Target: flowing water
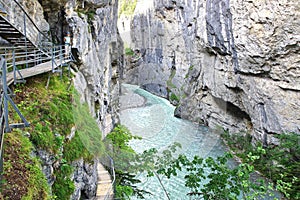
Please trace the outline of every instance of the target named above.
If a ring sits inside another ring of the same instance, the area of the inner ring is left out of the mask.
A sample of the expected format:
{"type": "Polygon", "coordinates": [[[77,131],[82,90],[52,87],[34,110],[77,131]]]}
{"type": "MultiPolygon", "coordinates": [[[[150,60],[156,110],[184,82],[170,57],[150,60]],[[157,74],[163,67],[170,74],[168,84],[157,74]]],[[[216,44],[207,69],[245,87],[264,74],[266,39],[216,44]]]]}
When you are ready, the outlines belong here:
{"type": "MultiPolygon", "coordinates": [[[[206,127],[197,125],[188,121],[176,118],[173,115],[175,107],[170,104],[167,100],[153,95],[139,88],[138,86],[123,84],[123,94],[121,98],[121,113],[120,118],[122,124],[128,127],[131,132],[135,135],[141,136],[143,140],[133,140],[130,144],[135,151],[140,152],[150,148],[155,148],[160,151],[163,150],[175,142],[181,143],[182,147],[178,152],[187,155],[188,158],[192,158],[196,155],[203,157],[211,156],[212,157],[216,157],[222,155],[225,149],[221,142],[219,136],[206,127]]],[[[166,178],[162,180],[172,200],[176,200],[189,199],[186,195],[189,191],[184,185],[183,173],[181,173],[176,177],[169,179],[166,178]]],[[[167,199],[164,192],[156,177],[147,178],[144,174],[140,174],[138,178],[143,182],[138,186],[150,192],[154,195],[152,196],[148,196],[147,199],[156,200],[167,199]]]]}
{"type": "MultiPolygon", "coordinates": [[[[170,104],[167,100],[156,96],[149,93],[135,85],[123,84],[122,86],[121,107],[120,119],[122,124],[128,127],[133,134],[142,137],[142,140],[134,140],[130,142],[131,147],[137,152],[140,153],[147,149],[154,148],[160,151],[162,151],[175,142],[181,143],[182,147],[178,152],[179,153],[184,154],[191,159],[196,155],[204,158],[209,156],[214,158],[223,155],[226,149],[223,145],[219,135],[215,133],[207,127],[198,125],[185,120],[175,118],[173,115],[175,107],[170,104]]],[[[186,200],[190,198],[186,195],[189,191],[184,185],[184,173],[179,172],[177,176],[170,179],[164,178],[162,176],[162,183],[166,188],[171,200],[186,200]]],[[[137,186],[153,194],[145,196],[147,200],[163,200],[167,199],[166,195],[157,178],[155,177],[148,177],[144,174],[139,174],[137,178],[143,182],[137,186]]],[[[228,164],[232,166],[237,165],[233,160],[228,164]]],[[[275,196],[280,197],[279,193],[275,193],[275,196]]],[[[263,199],[268,200],[274,198],[270,197],[263,199]]],[[[135,196],[130,199],[137,199],[135,196]]],[[[255,179],[261,177],[257,176],[255,179]]]]}

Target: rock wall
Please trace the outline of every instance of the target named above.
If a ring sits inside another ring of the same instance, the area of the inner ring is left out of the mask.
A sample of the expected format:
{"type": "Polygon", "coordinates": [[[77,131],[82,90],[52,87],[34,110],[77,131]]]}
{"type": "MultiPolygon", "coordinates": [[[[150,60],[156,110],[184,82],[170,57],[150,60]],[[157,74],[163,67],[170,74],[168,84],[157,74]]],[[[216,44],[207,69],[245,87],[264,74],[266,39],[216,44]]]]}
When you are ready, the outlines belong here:
{"type": "MultiPolygon", "coordinates": [[[[119,107],[119,76],[122,71],[123,63],[123,43],[117,31],[117,18],[118,0],[84,0],[80,1],[72,0],[57,1],[51,0],[44,0],[42,1],[34,0],[18,2],[25,8],[32,18],[40,28],[46,31],[50,31],[50,35],[57,44],[63,44],[63,38],[67,32],[71,32],[72,42],[72,53],[76,59],[76,63],[72,65],[75,76],[73,80],[75,87],[79,93],[82,101],[88,104],[91,112],[98,124],[103,134],[103,138],[112,130],[114,125],[119,121],[118,113],[119,107]]],[[[98,161],[94,160],[91,165],[82,159],[73,162],[74,172],[71,178],[75,184],[75,190],[70,199],[91,199],[95,197],[97,185],[97,165],[98,161]]],[[[52,154],[42,150],[36,150],[35,155],[41,158],[42,169],[51,187],[55,180],[54,172],[61,164],[52,154]]],[[[68,139],[71,139],[74,135],[75,131],[73,128],[68,139]]]]}
{"type": "Polygon", "coordinates": [[[135,13],[131,18],[130,38],[128,33],[122,25],[128,23],[120,21],[119,26],[120,33],[124,40],[136,53],[127,60],[125,81],[140,85],[152,92],[168,98],[178,106],[174,115],[214,127],[221,126],[233,132],[248,131],[265,144],[272,142],[272,134],[286,132],[300,132],[300,119],[298,114],[300,110],[300,72],[299,63],[300,59],[299,12],[300,6],[296,0],[283,1],[267,0],[255,1],[233,0],[163,0],[153,0],[149,1],[139,1],[135,13]],[[142,11],[138,12],[138,7],[144,7],[142,11]]]}
{"type": "MultiPolygon", "coordinates": [[[[91,0],[79,1],[72,0],[66,1],[52,1],[40,1],[45,11],[45,17],[48,21],[50,25],[53,38],[59,43],[63,43],[63,38],[66,32],[70,32],[72,40],[72,52],[77,60],[76,67],[74,64],[75,71],[74,84],[81,97],[81,101],[88,104],[91,112],[95,117],[102,132],[104,137],[111,131],[113,127],[119,120],[118,116],[119,104],[119,75],[122,70],[123,58],[123,44],[118,34],[117,27],[117,14],[118,2],[109,0],[95,1],[91,0]]],[[[73,163],[75,170],[73,177],[76,188],[71,199],[76,199],[85,198],[90,199],[95,196],[97,180],[97,161],[93,164],[85,163],[82,159],[73,163]]]]}

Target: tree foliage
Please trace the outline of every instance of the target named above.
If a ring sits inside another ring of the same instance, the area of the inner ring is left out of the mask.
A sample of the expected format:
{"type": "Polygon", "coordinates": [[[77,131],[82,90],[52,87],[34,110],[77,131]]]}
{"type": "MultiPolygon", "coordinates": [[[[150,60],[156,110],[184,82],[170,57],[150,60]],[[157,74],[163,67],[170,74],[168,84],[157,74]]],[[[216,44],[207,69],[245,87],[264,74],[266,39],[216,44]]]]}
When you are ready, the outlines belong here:
{"type": "MultiPolygon", "coordinates": [[[[116,190],[117,198],[128,199],[131,195],[135,195],[141,198],[148,192],[141,190],[135,185],[141,181],[136,178],[135,174],[146,172],[147,176],[155,176],[159,181],[167,196],[168,192],[161,181],[162,177],[170,178],[177,175],[179,170],[185,172],[185,186],[191,190],[187,195],[197,198],[208,199],[220,199],[224,200],[239,199],[257,199],[262,197],[274,195],[273,185],[262,179],[252,181],[251,177],[254,172],[254,168],[253,164],[259,160],[261,156],[265,156],[266,152],[262,147],[257,148],[255,154],[250,152],[245,158],[243,163],[239,164],[234,167],[228,165],[228,161],[232,160],[233,156],[229,153],[217,158],[207,157],[209,158],[202,158],[196,155],[193,159],[189,159],[184,155],[177,155],[176,152],[182,146],[178,143],[175,143],[161,152],[154,148],[147,150],[142,153],[138,154],[129,146],[129,140],[138,138],[133,136],[125,126],[117,126],[116,128],[108,138],[112,145],[112,155],[116,163],[117,177],[117,183],[116,190]]],[[[288,191],[291,187],[291,183],[281,179],[279,185],[283,192],[288,191]]]]}
{"type": "MultiPolygon", "coordinates": [[[[300,135],[293,133],[287,133],[274,136],[278,139],[278,145],[270,145],[264,148],[265,153],[252,163],[254,167],[268,178],[272,180],[276,186],[276,189],[284,194],[286,198],[293,199],[300,199],[300,144],[300,135]]],[[[246,155],[250,153],[254,155],[259,155],[259,153],[255,147],[250,144],[252,139],[250,134],[238,134],[230,135],[226,132],[223,136],[227,142],[227,143],[237,154],[240,157],[244,160],[246,159],[246,155]]],[[[261,148],[263,144],[257,143],[259,144],[255,145],[261,148]]]]}

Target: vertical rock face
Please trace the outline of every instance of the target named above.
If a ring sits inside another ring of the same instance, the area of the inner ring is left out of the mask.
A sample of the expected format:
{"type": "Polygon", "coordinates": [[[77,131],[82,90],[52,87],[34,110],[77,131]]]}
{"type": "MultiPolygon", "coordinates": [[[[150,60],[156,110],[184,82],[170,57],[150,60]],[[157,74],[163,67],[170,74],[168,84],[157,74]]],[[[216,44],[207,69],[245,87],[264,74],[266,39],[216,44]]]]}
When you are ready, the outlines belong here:
{"type": "Polygon", "coordinates": [[[71,32],[72,42],[72,49],[73,55],[77,58],[79,62],[77,74],[75,78],[75,87],[80,92],[82,101],[87,102],[93,115],[96,117],[104,136],[112,129],[113,125],[118,122],[118,114],[119,104],[118,100],[119,92],[119,73],[121,70],[123,60],[122,56],[123,52],[123,44],[117,32],[117,0],[110,1],[106,0],[98,1],[77,1],[73,0],[65,1],[40,1],[44,9],[45,17],[50,24],[52,36],[58,43],[63,43],[63,38],[67,32],[71,32]]]}
{"type": "MultiPolygon", "coordinates": [[[[70,32],[72,37],[72,51],[78,62],[76,67],[77,71],[74,80],[75,86],[81,97],[81,101],[87,103],[92,113],[95,117],[102,132],[104,137],[111,131],[114,125],[118,122],[119,96],[119,76],[123,62],[122,53],[123,55],[123,44],[118,34],[117,27],[117,1],[111,0],[94,1],[94,0],[77,1],[73,0],[67,1],[52,1],[40,1],[44,9],[46,18],[50,25],[53,38],[58,42],[63,43],[62,40],[66,32],[70,32]]],[[[76,199],[85,198],[90,199],[95,196],[97,180],[97,161],[92,164],[85,163],[82,159],[73,163],[74,169],[73,179],[76,187],[71,199],[76,199]]]]}
{"type": "MultiPolygon", "coordinates": [[[[77,58],[76,69],[76,75],[74,79],[74,84],[80,95],[82,102],[87,102],[91,112],[95,117],[102,132],[104,137],[111,131],[114,125],[118,122],[119,96],[119,75],[122,71],[123,59],[123,44],[117,30],[117,18],[118,0],[63,0],[61,1],[47,0],[40,1],[34,0],[20,2],[39,27],[46,31],[50,30],[51,36],[57,44],[63,44],[63,37],[70,31],[72,38],[72,53],[77,58]]],[[[91,164],[84,162],[82,159],[72,163],[74,170],[72,177],[76,187],[71,199],[91,199],[95,196],[97,184],[97,160],[91,164]]],[[[50,186],[56,181],[53,173],[60,163],[55,163],[55,160],[51,154],[42,150],[37,150],[36,155],[42,159],[43,170],[50,186]]]]}
{"type": "MultiPolygon", "coordinates": [[[[146,8],[141,12],[135,12],[131,19],[131,37],[124,37],[125,41],[136,51],[126,69],[126,82],[142,85],[150,91],[169,98],[173,103],[178,104],[175,115],[214,127],[221,126],[234,132],[244,130],[252,132],[256,138],[267,144],[271,139],[271,134],[287,131],[300,132],[300,120],[299,116],[300,108],[300,73],[299,63],[300,59],[299,34],[300,29],[299,12],[300,6],[297,0],[287,0],[279,2],[274,0],[269,1],[217,0],[166,0],[162,1],[154,0],[147,3],[142,1],[136,6],[146,8]]],[[[121,35],[128,35],[123,27],[119,25],[121,35]]]]}
{"type": "Polygon", "coordinates": [[[75,86],[83,95],[82,96],[89,105],[92,112],[96,116],[104,136],[110,132],[114,124],[118,122],[118,114],[119,104],[118,100],[119,94],[119,73],[122,62],[123,47],[117,31],[117,1],[85,1],[86,5],[79,5],[89,10],[82,10],[84,14],[74,11],[78,5],[71,1],[67,6],[66,12],[69,29],[73,34],[73,48],[77,50],[78,54],[77,55],[82,64],[79,68],[79,72],[75,79],[75,86]]]}

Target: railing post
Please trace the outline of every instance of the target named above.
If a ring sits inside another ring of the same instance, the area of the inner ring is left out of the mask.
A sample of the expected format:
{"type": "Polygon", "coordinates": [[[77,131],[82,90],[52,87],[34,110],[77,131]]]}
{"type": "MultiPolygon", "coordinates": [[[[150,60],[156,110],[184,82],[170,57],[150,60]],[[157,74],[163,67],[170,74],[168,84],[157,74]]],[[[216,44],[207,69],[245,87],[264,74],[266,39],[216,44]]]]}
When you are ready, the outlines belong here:
{"type": "Polygon", "coordinates": [[[41,34],[42,33],[38,32],[38,42],[37,43],[40,48],[42,48],[42,47],[41,40],[42,42],[41,38],[41,34]]]}
{"type": "Polygon", "coordinates": [[[2,77],[3,93],[3,108],[5,124],[5,128],[4,131],[6,132],[10,132],[10,129],[8,119],[8,102],[7,97],[8,95],[7,86],[6,67],[6,62],[4,58],[2,56],[1,60],[2,72],[2,77]]]}
{"type": "Polygon", "coordinates": [[[13,70],[14,80],[14,84],[18,83],[17,82],[16,72],[17,72],[15,61],[15,49],[13,49],[13,63],[12,61],[13,66],[13,70]]]}
{"type": "MultiPolygon", "coordinates": [[[[1,189],[2,187],[3,182],[2,184],[3,176],[3,148],[1,148],[1,152],[0,153],[1,153],[0,164],[0,182],[1,180],[0,184],[1,189]]],[[[1,130],[1,134],[4,134],[4,130],[2,128],[1,130]]],[[[1,145],[3,146],[3,140],[1,145]]],[[[4,136],[1,136],[2,139],[4,136]]]]}
{"type": "Polygon", "coordinates": [[[10,9],[8,19],[11,21],[13,17],[11,16],[12,14],[13,12],[14,14],[12,4],[12,0],[10,2],[10,9]]]}
{"type": "Polygon", "coordinates": [[[36,54],[36,50],[34,48],[34,55],[35,65],[39,64],[38,63],[37,57],[36,54]]]}
{"type": "Polygon", "coordinates": [[[59,52],[60,56],[60,64],[62,64],[62,59],[63,57],[62,52],[63,54],[62,49],[62,45],[60,45],[60,54],[59,52]]]}
{"type": "Polygon", "coordinates": [[[59,66],[60,74],[60,78],[62,79],[63,68],[62,63],[63,65],[63,57],[62,53],[63,53],[62,49],[62,45],[60,45],[60,53],[59,51],[60,57],[60,66],[59,64],[60,68],[59,66]]]}
{"type": "Polygon", "coordinates": [[[25,42],[26,57],[26,68],[28,68],[28,62],[27,47],[27,37],[26,22],[26,15],[24,12],[24,18],[23,16],[24,20],[24,28],[25,42]]]}
{"type": "Polygon", "coordinates": [[[53,48],[54,48],[52,44],[51,49],[51,57],[52,63],[51,61],[52,65],[52,73],[54,73],[54,63],[53,52],[53,48]]]}

